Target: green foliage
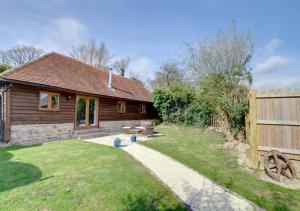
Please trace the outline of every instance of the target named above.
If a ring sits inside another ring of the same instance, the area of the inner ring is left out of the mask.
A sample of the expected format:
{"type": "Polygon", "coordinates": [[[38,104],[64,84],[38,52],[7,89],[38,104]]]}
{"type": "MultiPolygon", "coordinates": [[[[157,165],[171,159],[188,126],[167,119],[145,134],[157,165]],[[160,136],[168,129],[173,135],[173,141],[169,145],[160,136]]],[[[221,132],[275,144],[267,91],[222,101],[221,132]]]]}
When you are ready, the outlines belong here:
{"type": "Polygon", "coordinates": [[[199,99],[195,99],[188,107],[185,111],[185,123],[188,125],[192,125],[197,127],[201,127],[209,125],[211,117],[211,112],[207,104],[204,103],[201,99],[202,98],[197,98],[199,99]]]}
{"type": "Polygon", "coordinates": [[[153,105],[154,105],[163,121],[169,123],[184,122],[185,120],[185,111],[195,98],[195,90],[191,87],[179,84],[174,84],[174,85],[167,87],[154,90],[153,95],[153,105]]]}
{"type": "Polygon", "coordinates": [[[12,68],[13,67],[7,64],[0,64],[0,73],[1,73],[7,70],[12,68]]]}
{"type": "Polygon", "coordinates": [[[235,136],[244,130],[245,115],[248,110],[248,87],[241,82],[244,80],[243,76],[239,76],[235,75],[235,72],[230,72],[222,73],[211,73],[206,76],[201,82],[202,92],[201,94],[204,105],[205,104],[209,107],[213,114],[215,116],[224,123],[228,125],[230,132],[235,136]]]}
{"type": "Polygon", "coordinates": [[[169,123],[183,123],[194,126],[201,127],[208,125],[210,121],[211,112],[207,106],[207,104],[203,103],[201,99],[196,96],[195,88],[180,84],[174,84],[171,86],[154,90],[153,95],[153,103],[163,121],[169,123]]]}

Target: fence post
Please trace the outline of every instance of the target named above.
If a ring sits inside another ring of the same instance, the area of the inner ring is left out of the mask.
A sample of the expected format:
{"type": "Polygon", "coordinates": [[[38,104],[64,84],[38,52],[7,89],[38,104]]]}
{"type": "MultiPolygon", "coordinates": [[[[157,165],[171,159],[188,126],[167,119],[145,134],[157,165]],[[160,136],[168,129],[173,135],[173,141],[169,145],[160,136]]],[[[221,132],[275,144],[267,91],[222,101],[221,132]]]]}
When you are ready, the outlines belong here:
{"type": "Polygon", "coordinates": [[[250,146],[249,150],[248,148],[247,154],[248,166],[252,168],[257,168],[258,166],[258,137],[257,118],[257,107],[256,94],[256,90],[250,90],[249,97],[249,112],[246,117],[246,138],[247,142],[250,146]]]}

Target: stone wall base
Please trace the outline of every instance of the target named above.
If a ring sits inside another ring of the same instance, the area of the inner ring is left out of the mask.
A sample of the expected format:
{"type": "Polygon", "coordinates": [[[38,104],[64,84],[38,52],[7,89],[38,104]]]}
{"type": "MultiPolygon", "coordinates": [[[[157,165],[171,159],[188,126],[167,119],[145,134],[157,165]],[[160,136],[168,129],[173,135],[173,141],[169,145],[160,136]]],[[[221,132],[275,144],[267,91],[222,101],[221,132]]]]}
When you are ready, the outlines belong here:
{"type": "MultiPolygon", "coordinates": [[[[15,125],[11,125],[11,141],[7,144],[11,145],[18,144],[27,145],[41,143],[54,140],[62,140],[72,138],[74,137],[74,123],[61,123],[59,124],[31,124],[15,125]]],[[[143,126],[152,125],[155,120],[131,120],[109,121],[99,121],[99,129],[108,134],[114,134],[123,132],[122,127],[127,126],[143,126]]]]}
{"type": "Polygon", "coordinates": [[[112,121],[99,121],[99,128],[109,132],[112,134],[113,133],[118,133],[123,132],[123,131],[122,127],[129,126],[143,126],[152,125],[155,120],[151,119],[149,120],[130,120],[112,121]]]}
{"type": "Polygon", "coordinates": [[[72,123],[61,123],[59,124],[33,124],[15,125],[11,125],[11,137],[10,144],[25,144],[23,145],[31,144],[40,143],[53,140],[59,140],[68,139],[73,137],[74,128],[74,124],[72,123]]]}

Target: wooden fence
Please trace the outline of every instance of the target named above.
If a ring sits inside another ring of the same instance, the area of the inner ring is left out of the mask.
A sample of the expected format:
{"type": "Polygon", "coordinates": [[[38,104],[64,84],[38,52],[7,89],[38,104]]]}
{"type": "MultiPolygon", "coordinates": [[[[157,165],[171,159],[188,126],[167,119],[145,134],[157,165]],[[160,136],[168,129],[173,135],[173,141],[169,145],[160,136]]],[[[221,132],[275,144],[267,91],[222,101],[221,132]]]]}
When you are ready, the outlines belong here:
{"type": "Polygon", "coordinates": [[[262,155],[263,155],[268,151],[274,149],[284,153],[291,159],[300,160],[300,89],[276,89],[272,90],[251,90],[249,98],[249,114],[247,115],[246,122],[247,140],[250,145],[250,149],[248,152],[249,165],[253,167],[257,167],[259,161],[262,155]]]}

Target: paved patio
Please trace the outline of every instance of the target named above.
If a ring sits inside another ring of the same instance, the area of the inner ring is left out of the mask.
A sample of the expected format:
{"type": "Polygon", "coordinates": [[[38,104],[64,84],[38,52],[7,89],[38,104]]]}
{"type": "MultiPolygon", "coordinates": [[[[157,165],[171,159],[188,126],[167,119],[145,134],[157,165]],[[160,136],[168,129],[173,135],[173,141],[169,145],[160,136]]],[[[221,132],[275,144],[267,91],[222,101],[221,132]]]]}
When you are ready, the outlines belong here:
{"type": "MultiPolygon", "coordinates": [[[[88,139],[82,139],[85,141],[91,142],[99,144],[101,144],[109,146],[114,146],[114,144],[113,143],[115,138],[120,138],[121,140],[121,145],[122,147],[127,146],[133,144],[135,144],[135,142],[131,142],[130,139],[130,134],[115,134],[117,135],[113,135],[96,138],[88,139]]],[[[137,142],[140,142],[155,138],[156,137],[150,138],[148,138],[144,136],[140,135],[138,135],[137,138],[137,142]]]]}
{"type": "MultiPolygon", "coordinates": [[[[159,152],[144,146],[129,141],[130,139],[130,135],[122,134],[110,136],[86,140],[92,142],[112,146],[114,138],[118,137],[123,141],[121,149],[133,156],[137,160],[143,164],[153,174],[180,198],[191,210],[220,210],[224,211],[235,210],[263,210],[251,202],[223,187],[215,183],[206,177],[193,170],[173,159],[159,152]]],[[[147,138],[139,136],[137,141],[147,141],[147,138]]]]}

